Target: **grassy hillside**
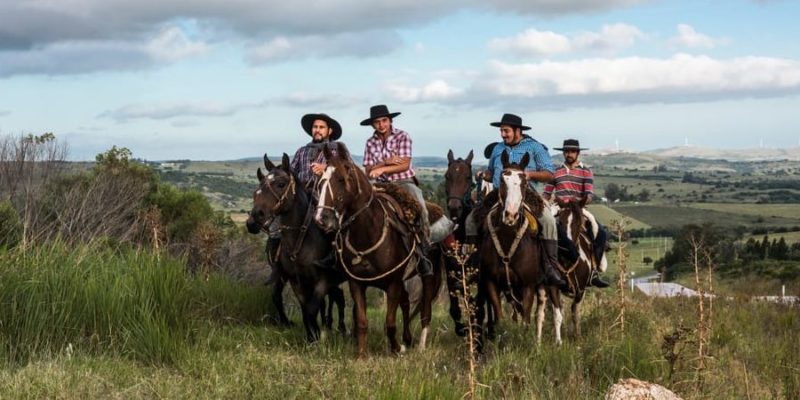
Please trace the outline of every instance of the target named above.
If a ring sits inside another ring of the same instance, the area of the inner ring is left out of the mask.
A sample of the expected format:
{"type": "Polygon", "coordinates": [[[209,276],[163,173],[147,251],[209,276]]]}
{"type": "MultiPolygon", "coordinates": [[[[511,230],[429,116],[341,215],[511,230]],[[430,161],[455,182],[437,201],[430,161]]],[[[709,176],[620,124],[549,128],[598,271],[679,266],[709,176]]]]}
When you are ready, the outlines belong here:
{"type": "MultiPolygon", "coordinates": [[[[209,281],[184,274],[178,261],[128,250],[110,251],[95,247],[66,248],[46,246],[24,253],[0,253],[0,362],[0,393],[9,398],[422,398],[460,399],[467,390],[467,368],[463,343],[452,334],[452,325],[441,302],[436,305],[429,350],[421,353],[415,348],[400,357],[387,354],[380,305],[374,301],[370,310],[369,359],[355,360],[352,339],[331,334],[319,344],[306,345],[296,313],[290,313],[296,326],[284,330],[268,324],[267,290],[213,277],[209,281]]],[[[663,384],[686,398],[798,398],[800,394],[800,343],[796,339],[800,318],[795,310],[774,305],[718,301],[714,305],[714,326],[709,349],[713,357],[697,385],[692,336],[680,336],[671,346],[664,337],[695,326],[694,304],[692,299],[653,300],[634,295],[626,308],[624,333],[617,324],[616,296],[612,290],[591,291],[583,303],[582,338],[567,336],[563,346],[555,347],[549,322],[542,346],[534,345],[533,329],[507,321],[501,322],[498,339],[490,344],[477,370],[478,398],[600,399],[610,384],[623,377],[634,377],[663,384]],[[676,355],[672,364],[666,362],[664,350],[676,355]]]]}

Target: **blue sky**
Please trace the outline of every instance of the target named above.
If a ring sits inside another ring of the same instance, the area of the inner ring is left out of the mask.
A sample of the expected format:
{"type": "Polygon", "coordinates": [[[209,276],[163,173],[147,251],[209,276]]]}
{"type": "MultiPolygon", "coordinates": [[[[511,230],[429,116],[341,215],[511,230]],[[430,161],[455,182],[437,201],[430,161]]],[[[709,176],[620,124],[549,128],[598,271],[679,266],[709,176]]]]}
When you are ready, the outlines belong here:
{"type": "Polygon", "coordinates": [[[593,149],[622,148],[644,150],[682,145],[687,138],[693,145],[724,148],[791,147],[800,145],[800,53],[800,2],[739,0],[719,1],[560,0],[300,1],[290,2],[246,0],[0,0],[0,134],[52,132],[69,143],[71,159],[88,159],[113,145],[129,147],[135,156],[151,159],[230,159],[293,151],[308,140],[298,121],[304,113],[327,112],[344,126],[343,140],[358,154],[372,131],[358,125],[373,104],[387,104],[391,110],[402,112],[394,124],[412,134],[415,155],[445,155],[450,148],[459,156],[499,138],[498,129],[488,126],[505,112],[520,114],[538,139],[551,147],[572,136],[593,149]]]}

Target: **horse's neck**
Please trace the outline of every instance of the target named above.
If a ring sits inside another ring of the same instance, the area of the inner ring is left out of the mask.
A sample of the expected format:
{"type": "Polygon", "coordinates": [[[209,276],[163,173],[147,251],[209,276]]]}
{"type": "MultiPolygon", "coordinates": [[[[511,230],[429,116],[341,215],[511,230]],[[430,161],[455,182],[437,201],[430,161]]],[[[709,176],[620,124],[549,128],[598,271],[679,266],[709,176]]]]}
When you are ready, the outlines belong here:
{"type": "Polygon", "coordinates": [[[281,224],[290,227],[299,227],[304,223],[306,216],[307,211],[308,213],[309,198],[308,194],[301,188],[297,188],[294,199],[291,203],[291,207],[281,218],[281,224]]]}

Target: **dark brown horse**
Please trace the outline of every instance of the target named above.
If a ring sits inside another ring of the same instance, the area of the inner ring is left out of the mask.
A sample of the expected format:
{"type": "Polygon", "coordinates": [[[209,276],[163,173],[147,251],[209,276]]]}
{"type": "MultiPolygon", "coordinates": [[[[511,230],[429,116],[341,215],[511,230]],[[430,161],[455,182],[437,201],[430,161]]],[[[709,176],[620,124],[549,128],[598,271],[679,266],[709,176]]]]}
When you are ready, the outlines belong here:
{"type": "MultiPolygon", "coordinates": [[[[561,274],[566,278],[569,288],[567,295],[573,297],[571,308],[571,315],[572,329],[576,336],[580,336],[580,327],[579,322],[580,316],[579,307],[587,288],[591,286],[592,270],[604,271],[607,264],[605,249],[601,251],[595,251],[592,237],[597,235],[600,228],[597,223],[588,219],[584,213],[586,202],[585,198],[578,202],[559,203],[560,209],[557,215],[558,224],[564,227],[568,238],[577,246],[578,256],[576,260],[561,260],[561,274]]],[[[561,291],[552,287],[540,287],[537,305],[537,344],[541,341],[543,323],[545,316],[545,307],[547,296],[552,301],[554,315],[553,319],[555,331],[556,343],[560,345],[562,341],[561,334],[561,326],[563,319],[561,296],[561,291]]]]}
{"type": "MultiPolygon", "coordinates": [[[[315,220],[328,233],[336,232],[337,251],[341,267],[347,273],[351,295],[354,301],[355,325],[359,358],[366,355],[367,312],[366,287],[376,287],[386,292],[386,312],[385,327],[391,352],[398,353],[402,349],[396,338],[396,310],[400,305],[404,315],[404,328],[403,341],[408,345],[412,341],[408,329],[409,322],[405,317],[408,313],[407,294],[404,287],[404,278],[416,272],[412,260],[416,253],[417,241],[412,236],[399,215],[393,211],[389,199],[377,193],[364,172],[353,163],[345,146],[338,144],[335,157],[327,147],[322,151],[327,161],[327,167],[318,184],[319,198],[315,220]]],[[[431,304],[434,293],[433,276],[424,276],[422,280],[421,319],[422,331],[420,339],[420,349],[425,349],[431,317],[431,304]]]]}
{"type": "Polygon", "coordinates": [[[280,261],[282,277],[288,280],[301,305],[306,337],[309,341],[314,341],[320,337],[320,328],[316,318],[324,304],[324,297],[330,294],[331,301],[337,303],[339,315],[339,331],[345,333],[344,316],[344,296],[339,286],[345,279],[340,270],[335,267],[335,259],[330,241],[313,222],[310,206],[310,195],[302,188],[290,166],[288,156],[284,152],[281,166],[275,166],[265,155],[264,160],[267,176],[258,168],[259,188],[254,192],[253,199],[254,205],[247,222],[248,230],[257,232],[266,228],[275,217],[280,217],[281,243],[280,261]]]}
{"type": "MultiPolygon", "coordinates": [[[[473,209],[472,191],[474,184],[471,163],[474,154],[471,150],[466,159],[459,158],[455,159],[451,149],[448,153],[448,166],[445,176],[445,190],[447,197],[447,208],[450,219],[458,225],[454,233],[455,238],[459,243],[466,244],[466,235],[465,230],[466,218],[473,209]]],[[[446,264],[446,279],[450,303],[449,313],[455,324],[455,333],[459,336],[463,336],[467,333],[462,317],[461,303],[459,297],[462,293],[461,282],[458,276],[461,272],[461,268],[454,259],[448,256],[445,260],[446,264]]]]}
{"type": "MultiPolygon", "coordinates": [[[[501,293],[507,293],[517,307],[521,306],[521,315],[524,323],[530,323],[531,310],[536,294],[536,289],[544,280],[541,267],[540,249],[538,239],[531,232],[531,223],[536,224],[535,220],[531,221],[526,214],[536,215],[541,211],[542,203],[537,194],[528,190],[526,177],[524,170],[530,160],[528,154],[524,155],[519,164],[510,164],[508,155],[505,151],[501,157],[503,168],[497,200],[492,206],[485,204],[489,210],[479,214],[483,219],[484,234],[480,250],[481,289],[493,307],[495,317],[488,320],[488,331],[490,339],[496,322],[502,319],[501,293]]],[[[479,322],[484,318],[479,314],[479,322]]]]}

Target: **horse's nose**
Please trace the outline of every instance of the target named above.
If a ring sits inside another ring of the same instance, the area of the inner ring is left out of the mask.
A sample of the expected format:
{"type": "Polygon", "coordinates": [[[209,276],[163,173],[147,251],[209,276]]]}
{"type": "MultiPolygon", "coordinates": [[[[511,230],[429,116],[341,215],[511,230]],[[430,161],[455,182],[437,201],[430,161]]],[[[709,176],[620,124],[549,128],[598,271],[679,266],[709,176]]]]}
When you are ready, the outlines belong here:
{"type": "Polygon", "coordinates": [[[518,213],[516,212],[511,212],[506,210],[503,215],[503,219],[506,224],[510,225],[514,223],[516,221],[518,213]]]}
{"type": "Polygon", "coordinates": [[[451,218],[454,219],[458,217],[461,213],[462,208],[460,204],[456,206],[448,206],[448,211],[451,218]]]}

